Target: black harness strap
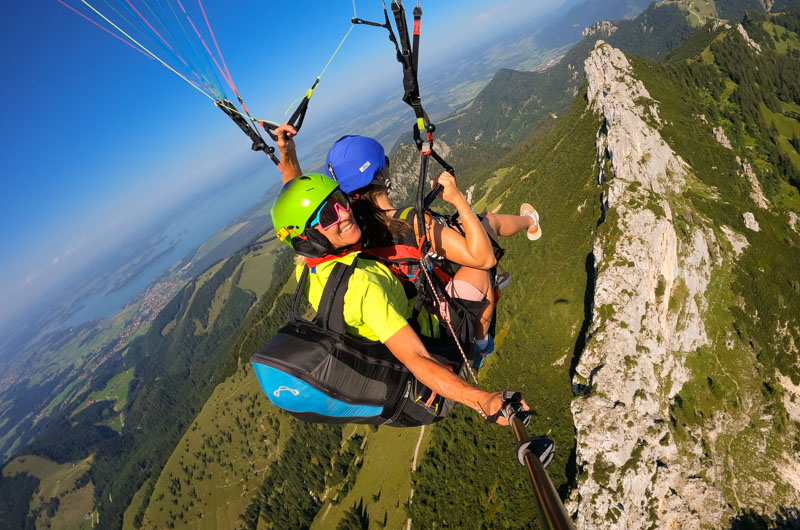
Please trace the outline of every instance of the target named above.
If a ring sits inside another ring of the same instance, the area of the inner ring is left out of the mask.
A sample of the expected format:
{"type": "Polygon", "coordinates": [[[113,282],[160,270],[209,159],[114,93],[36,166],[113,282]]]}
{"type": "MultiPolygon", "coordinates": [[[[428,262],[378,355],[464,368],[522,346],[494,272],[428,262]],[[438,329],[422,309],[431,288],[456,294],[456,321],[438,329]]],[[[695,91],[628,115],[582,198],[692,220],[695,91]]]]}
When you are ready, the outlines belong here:
{"type": "Polygon", "coordinates": [[[422,10],[418,2],[413,11],[414,22],[413,31],[413,50],[412,48],[413,65],[414,71],[418,73],[418,61],[419,41],[421,30],[421,22],[422,10]]]}
{"type": "MultiPolygon", "coordinates": [[[[403,4],[395,0],[391,5],[399,38],[399,45],[390,27],[386,29],[390,30],[390,39],[395,45],[397,53],[397,59],[403,67],[403,76],[404,95],[402,99],[413,109],[416,119],[413,131],[413,137],[421,158],[418,188],[417,208],[419,213],[425,212],[441,190],[438,185],[425,196],[424,189],[427,184],[428,162],[428,157],[432,157],[437,162],[449,173],[454,174],[454,170],[434,149],[434,143],[433,133],[436,127],[430,120],[422,105],[418,79],[418,64],[420,44],[422,10],[418,3],[413,12],[413,45],[409,33],[403,4]],[[425,141],[421,136],[425,130],[425,141]]],[[[421,214],[417,221],[420,234],[424,234],[424,220],[421,214]]]]}
{"type": "Polygon", "coordinates": [[[357,256],[349,266],[339,262],[335,263],[332,271],[328,278],[319,303],[317,315],[314,321],[322,328],[342,335],[346,333],[343,311],[344,311],[344,296],[347,291],[350,279],[358,263],[357,256]]]}
{"type": "Polygon", "coordinates": [[[410,40],[406,19],[405,9],[401,2],[395,0],[390,3],[397,30],[397,36],[393,31],[385,4],[384,9],[385,22],[382,24],[357,18],[351,18],[352,23],[385,28],[389,34],[389,39],[395,47],[397,60],[402,64],[404,76],[403,82],[404,92],[403,101],[413,108],[418,120],[423,119],[422,128],[427,129],[429,125],[425,111],[422,107],[417,76],[420,28],[422,10],[418,5],[414,10],[414,41],[413,48],[410,40]]]}
{"type": "MultiPolygon", "coordinates": [[[[319,83],[321,77],[317,77],[311,87],[306,93],[292,114],[287,122],[288,124],[293,126],[298,133],[301,128],[309,105],[311,95],[319,83]]],[[[257,122],[262,126],[273,141],[277,141],[278,137],[273,131],[280,126],[279,124],[263,121],[257,122]]]]}
{"type": "Polygon", "coordinates": [[[302,300],[304,292],[304,287],[308,277],[309,269],[306,265],[301,274],[301,278],[299,279],[292,305],[290,310],[289,319],[289,323],[296,323],[302,321],[299,311],[299,306],[302,300]]]}
{"type": "Polygon", "coordinates": [[[402,4],[394,0],[391,6],[398,32],[400,49],[398,51],[397,59],[401,64],[403,68],[404,78],[403,83],[405,92],[402,99],[414,109],[417,118],[424,117],[424,112],[421,106],[421,100],[418,83],[416,65],[418,57],[418,53],[419,35],[415,36],[416,47],[412,49],[406,19],[405,10],[402,4]]]}
{"type": "MultiPolygon", "coordinates": [[[[324,287],[313,323],[323,330],[332,332],[342,335],[346,334],[343,312],[344,308],[344,297],[348,288],[349,280],[357,266],[358,258],[357,256],[349,266],[339,262],[335,263],[324,287]]],[[[309,267],[305,266],[303,270],[295,294],[289,318],[290,323],[307,322],[300,316],[299,307],[304,295],[304,290],[309,274],[309,267]]]]}

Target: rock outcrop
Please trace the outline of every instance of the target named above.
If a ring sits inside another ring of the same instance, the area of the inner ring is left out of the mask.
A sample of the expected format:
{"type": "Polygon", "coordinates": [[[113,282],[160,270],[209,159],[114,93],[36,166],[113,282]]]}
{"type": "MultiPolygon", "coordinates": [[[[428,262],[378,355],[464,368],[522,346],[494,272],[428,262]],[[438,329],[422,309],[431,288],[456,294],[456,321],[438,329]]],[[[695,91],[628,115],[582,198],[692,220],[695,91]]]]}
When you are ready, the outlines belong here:
{"type": "MultiPolygon", "coordinates": [[[[603,120],[596,138],[596,159],[603,206],[593,247],[595,274],[591,321],[572,383],[576,396],[571,406],[576,430],[577,483],[567,504],[580,529],[720,528],[740,511],[750,509],[772,516],[779,507],[800,504],[800,459],[787,448],[796,437],[796,426],[783,428],[778,417],[798,418],[799,387],[779,373],[773,380],[759,373],[758,346],[741,338],[733,324],[719,324],[731,316],[730,305],[757,324],[760,316],[731,285],[731,275],[743,253],[752,251],[748,239],[761,229],[756,216],[766,224],[772,212],[748,161],[737,159],[750,185],[752,201],[764,210],[740,212],[742,223],[736,229],[705,217],[693,201],[710,197],[724,202],[724,193],[697,178],[712,168],[691,168],[667,143],[659,131],[665,126],[657,103],[635,74],[624,53],[600,41],[585,62],[589,110],[603,120]],[[707,371],[713,365],[714,377],[725,379],[729,395],[698,394],[697,385],[716,385],[707,371]],[[789,398],[765,398],[761,388],[778,383],[789,398]],[[707,395],[708,403],[683,401],[707,395]],[[785,417],[776,412],[777,405],[787,411],[785,417]],[[696,368],[702,358],[706,368],[696,368]]],[[[796,356],[794,323],[791,319],[775,330],[785,353],[796,356]]],[[[703,121],[726,148],[732,148],[723,130],[703,121]]]]}
{"type": "Polygon", "coordinates": [[[732,150],[732,146],[723,128],[720,126],[713,129],[713,133],[718,142],[725,147],[732,150]]]}
{"type": "Polygon", "coordinates": [[[751,39],[741,23],[739,23],[736,27],[737,30],[744,39],[747,44],[754,50],[758,53],[760,53],[761,49],[760,45],[751,39]]]}
{"type": "MultiPolygon", "coordinates": [[[[769,203],[762,189],[759,181],[749,161],[740,157],[737,154],[736,159],[742,170],[737,174],[746,178],[750,184],[751,188],[750,196],[757,205],[762,208],[769,208],[769,203]]],[[[733,151],[733,147],[722,126],[716,126],[712,131],[716,140],[723,146],[733,151]]]]}
{"type": "Polygon", "coordinates": [[[582,33],[583,37],[600,34],[599,35],[607,37],[613,35],[617,30],[619,28],[610,21],[604,20],[603,21],[599,21],[588,27],[583,30],[582,33]]]}
{"type": "Polygon", "coordinates": [[[756,232],[760,232],[760,226],[752,212],[745,212],[743,215],[743,221],[746,227],[751,230],[756,232]]]}
{"type": "MultiPolygon", "coordinates": [[[[390,186],[389,191],[390,197],[395,204],[410,205],[415,205],[420,165],[420,153],[413,144],[400,143],[396,151],[392,156],[389,171],[390,186]]],[[[438,138],[435,143],[436,152],[447,161],[451,153],[450,146],[438,138]]],[[[438,175],[441,169],[432,159],[429,165],[429,180],[438,175]]]]}
{"type": "Polygon", "coordinates": [[[721,226],[721,230],[726,237],[730,243],[734,252],[737,257],[741,255],[745,248],[749,247],[749,244],[745,236],[737,233],[733,231],[730,227],[724,225],[721,226]]]}
{"type": "Polygon", "coordinates": [[[742,170],[739,174],[747,179],[751,186],[750,198],[760,207],[765,209],[769,207],[769,203],[763,191],[756,175],[749,161],[736,156],[736,160],[741,166],[742,170]]]}
{"type": "Polygon", "coordinates": [[[692,176],[686,163],[676,155],[650,123],[659,123],[658,108],[641,82],[634,78],[625,54],[600,41],[585,63],[590,108],[605,120],[597,136],[597,158],[600,184],[604,185],[604,219],[594,246],[596,269],[593,320],[586,346],[576,370],[575,384],[585,384],[594,371],[592,394],[576,398],[572,406],[577,435],[578,484],[569,507],[577,513],[578,528],[649,528],[659,521],[677,528],[694,528],[720,520],[725,503],[723,493],[708,480],[698,478],[704,470],[692,455],[704,452],[698,440],[693,447],[677,449],[668,429],[669,407],[690,374],[684,363],[685,354],[709,343],[700,308],[713,268],[718,266],[719,247],[713,231],[699,218],[688,230],[688,235],[679,237],[674,226],[673,209],[681,207],[681,193],[692,176]]]}

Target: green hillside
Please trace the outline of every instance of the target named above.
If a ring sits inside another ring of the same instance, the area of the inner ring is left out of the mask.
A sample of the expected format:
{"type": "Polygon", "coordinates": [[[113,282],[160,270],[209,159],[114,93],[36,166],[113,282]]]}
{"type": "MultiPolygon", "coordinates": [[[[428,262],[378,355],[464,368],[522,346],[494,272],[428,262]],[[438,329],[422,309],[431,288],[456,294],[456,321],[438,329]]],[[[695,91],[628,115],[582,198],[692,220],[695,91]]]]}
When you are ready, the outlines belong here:
{"type": "MultiPolygon", "coordinates": [[[[157,317],[147,335],[132,343],[125,359],[136,367],[136,382],[129,398],[131,404],[125,412],[126,424],[130,426],[115,443],[99,447],[93,472],[93,481],[100,492],[97,496],[103,518],[121,522],[123,513],[134,493],[145,483],[152,484],[183,434],[211,394],[215,385],[208,382],[220,381],[231,373],[224,368],[234,339],[256,299],[253,291],[245,291],[236,284],[243,271],[242,264],[252,252],[258,252],[263,243],[258,242],[252,247],[244,250],[229,258],[207,278],[201,277],[189,283],[157,317]],[[214,300],[223,293],[227,300],[212,321],[211,316],[214,300]],[[125,465],[120,469],[119,450],[126,454],[125,465]],[[123,502],[107,502],[106,492],[123,502]],[[232,276],[235,280],[232,285],[226,285],[232,276]],[[172,329],[164,331],[174,321],[172,329]]],[[[282,273],[272,277],[265,298],[281,290],[286,278],[285,267],[275,266],[282,273]]],[[[138,511],[143,511],[149,498],[146,494],[138,511]]]]}
{"type": "Polygon", "coordinates": [[[214,392],[185,433],[161,471],[152,489],[147,509],[137,517],[133,508],[139,504],[134,502],[126,514],[125,528],[171,528],[188,524],[199,528],[224,529],[235,527],[239,517],[249,503],[250,493],[260,485],[267,470],[279,456],[291,431],[285,416],[278,414],[268,401],[261,399],[260,388],[249,363],[215,388],[214,392]]]}
{"type": "MultiPolygon", "coordinates": [[[[232,346],[251,308],[257,313],[257,297],[272,300],[283,288],[288,275],[288,253],[282,250],[274,236],[267,234],[249,246],[219,263],[188,283],[158,315],[143,335],[135,339],[118,355],[106,361],[84,380],[82,397],[72,400],[44,424],[43,433],[24,451],[60,463],[93,458],[90,474],[95,511],[113,526],[122,525],[122,516],[135,493],[145,486],[132,513],[144,512],[159,472],[218,382],[234,373],[237,363],[232,346]]],[[[57,521],[61,512],[57,510],[50,520],[57,521]]],[[[283,322],[284,313],[274,319],[283,322]]]]}
{"type": "MultiPolygon", "coordinates": [[[[484,200],[484,204],[499,207],[499,212],[517,213],[521,202],[532,202],[540,213],[544,237],[535,243],[521,236],[502,241],[508,252],[500,267],[514,275],[512,286],[504,291],[497,311],[504,339],[498,342],[496,354],[488,360],[480,383],[487,388],[511,388],[521,391],[535,413],[530,432],[550,435],[558,446],[557,458],[548,470],[558,488],[574,478],[575,464],[570,457],[575,440],[569,407],[572,396],[569,370],[585,336],[586,304],[592,233],[598,215],[599,192],[594,184],[594,135],[600,124],[594,116],[584,113],[585,104],[580,94],[572,108],[545,137],[512,153],[502,165],[510,168],[484,200]]],[[[422,528],[434,523],[474,529],[476,521],[486,521],[487,526],[529,527],[536,516],[527,479],[513,456],[514,444],[512,433],[506,429],[485,426],[473,412],[458,407],[453,419],[436,426],[428,451],[415,478],[416,490],[410,513],[422,528]]]]}
{"type": "MultiPolygon", "coordinates": [[[[155,280],[116,315],[107,319],[99,319],[49,333],[26,346],[20,357],[25,363],[13,363],[4,374],[4,381],[0,389],[0,453],[6,458],[28,445],[46,426],[45,420],[74,409],[76,404],[86,403],[88,394],[100,390],[120,367],[118,356],[131,341],[146,333],[150,322],[171,297],[192,277],[203,273],[213,265],[255,241],[270,225],[268,206],[277,189],[273,187],[254,205],[213,236],[197,250],[190,253],[155,280]],[[113,358],[111,365],[105,363],[113,358]]],[[[259,297],[265,288],[252,272],[260,265],[251,260],[245,273],[248,278],[242,287],[259,297]]],[[[129,265],[129,274],[142,270],[147,263],[153,263],[154,257],[137,256],[129,265]]]]}
{"type": "Polygon", "coordinates": [[[141,301],[137,300],[116,316],[106,321],[94,321],[57,333],[51,333],[39,341],[35,353],[29,357],[25,365],[12,368],[14,378],[20,373],[31,373],[30,377],[20,378],[3,392],[3,396],[0,400],[0,423],[6,430],[0,438],[0,449],[5,459],[29,443],[45,424],[44,418],[64,411],[82,401],[90,390],[86,374],[133,337],[123,337],[122,333],[130,325],[141,306],[141,301]]]}
{"type": "MultiPolygon", "coordinates": [[[[36,456],[22,456],[14,459],[7,464],[3,470],[4,483],[10,477],[20,478],[25,476],[38,478],[37,493],[29,504],[28,510],[21,510],[20,516],[27,517],[30,522],[34,521],[37,528],[45,527],[49,524],[57,528],[92,528],[91,517],[87,519],[86,515],[93,512],[93,487],[89,480],[89,472],[91,464],[91,457],[81,461],[61,464],[36,456]]],[[[4,496],[13,497],[21,492],[15,491],[3,491],[4,496]]]]}

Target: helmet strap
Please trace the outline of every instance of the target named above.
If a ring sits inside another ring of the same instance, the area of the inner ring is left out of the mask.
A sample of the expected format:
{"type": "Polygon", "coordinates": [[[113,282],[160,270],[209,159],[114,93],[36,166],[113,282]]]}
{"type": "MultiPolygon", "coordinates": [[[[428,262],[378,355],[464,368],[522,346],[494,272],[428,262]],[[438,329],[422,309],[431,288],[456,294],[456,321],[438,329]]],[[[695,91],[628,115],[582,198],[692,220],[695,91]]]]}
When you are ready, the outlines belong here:
{"type": "Polygon", "coordinates": [[[291,242],[291,245],[298,254],[308,257],[320,257],[330,253],[333,249],[329,241],[321,234],[312,229],[305,230],[307,235],[299,235],[294,237],[291,242]]]}

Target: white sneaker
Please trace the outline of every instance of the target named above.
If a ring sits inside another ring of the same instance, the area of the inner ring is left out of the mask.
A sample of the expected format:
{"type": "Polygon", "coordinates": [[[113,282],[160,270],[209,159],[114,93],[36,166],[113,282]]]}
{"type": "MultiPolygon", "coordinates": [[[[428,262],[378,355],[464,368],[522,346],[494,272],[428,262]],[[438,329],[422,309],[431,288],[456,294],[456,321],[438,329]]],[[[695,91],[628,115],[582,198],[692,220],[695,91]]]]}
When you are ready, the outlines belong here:
{"type": "Polygon", "coordinates": [[[523,203],[520,207],[520,216],[529,216],[534,220],[534,224],[527,230],[527,236],[529,240],[538,240],[542,235],[542,231],[539,222],[539,216],[537,211],[528,203],[523,203]]]}

